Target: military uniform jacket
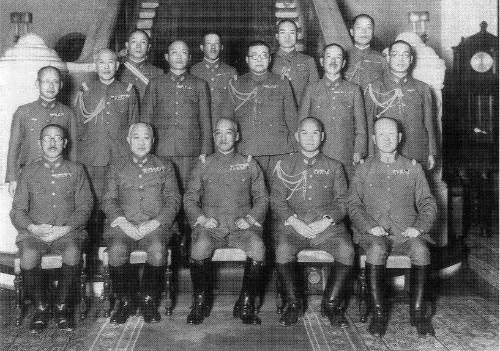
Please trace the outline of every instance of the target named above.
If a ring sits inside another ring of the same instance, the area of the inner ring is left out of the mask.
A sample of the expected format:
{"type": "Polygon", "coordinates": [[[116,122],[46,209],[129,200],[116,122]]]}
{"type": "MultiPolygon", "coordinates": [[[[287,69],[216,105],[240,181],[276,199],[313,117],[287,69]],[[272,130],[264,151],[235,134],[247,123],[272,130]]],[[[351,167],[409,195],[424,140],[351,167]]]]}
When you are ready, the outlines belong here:
{"type": "Polygon", "coordinates": [[[311,158],[306,157],[300,152],[287,156],[277,164],[273,176],[271,189],[271,209],[280,223],[284,223],[289,217],[295,215],[301,220],[308,224],[321,219],[326,215],[331,216],[338,230],[345,230],[344,224],[340,224],[346,215],[347,210],[346,205],[347,185],[342,165],[339,161],[330,158],[321,153],[311,158]]]}
{"type": "Polygon", "coordinates": [[[435,115],[433,107],[432,93],[430,88],[427,84],[409,76],[400,79],[392,74],[388,73],[380,79],[370,83],[365,93],[365,100],[367,115],[370,127],[370,131],[373,131],[373,124],[375,120],[381,117],[390,117],[400,121],[403,134],[403,141],[401,153],[404,156],[411,159],[415,159],[419,162],[427,162],[429,155],[438,155],[436,136],[435,115]]]}
{"type": "Polygon", "coordinates": [[[400,234],[409,227],[414,227],[420,231],[422,237],[431,242],[429,233],[436,217],[437,209],[436,201],[431,193],[423,170],[420,164],[398,155],[394,163],[384,163],[379,160],[379,154],[368,158],[364,164],[359,164],[351,183],[348,204],[350,218],[355,227],[359,231],[358,235],[365,235],[369,229],[381,225],[389,234],[402,241],[407,239],[400,234]]]}
{"type": "Polygon", "coordinates": [[[313,58],[307,55],[301,53],[294,50],[288,53],[280,49],[275,55],[271,71],[276,74],[283,76],[288,75],[290,81],[297,106],[300,105],[306,86],[319,80],[319,76],[315,62],[313,58]]]}
{"type": "Polygon", "coordinates": [[[150,154],[141,160],[137,160],[131,155],[111,165],[107,175],[106,189],[103,199],[103,209],[108,220],[112,222],[119,217],[124,217],[132,223],[139,224],[149,220],[155,219],[168,228],[171,226],[181,206],[181,199],[172,163],[165,159],[150,154]]]}
{"type": "Polygon", "coordinates": [[[296,144],[293,136],[298,125],[297,114],[293,95],[289,81],[269,71],[262,75],[256,75],[250,72],[232,82],[231,94],[234,108],[234,116],[240,127],[241,140],[237,149],[243,154],[256,156],[285,154],[295,150],[296,144]]]}
{"type": "Polygon", "coordinates": [[[39,142],[41,129],[49,124],[57,124],[63,127],[68,134],[69,147],[70,151],[69,156],[74,161],[76,153],[76,147],[75,143],[76,135],[76,119],[72,109],[56,101],[48,102],[40,98],[33,102],[20,106],[14,114],[11,125],[11,130],[7,160],[6,182],[16,181],[19,175],[20,168],[29,163],[41,157],[42,153],[39,142]]]}
{"type": "Polygon", "coordinates": [[[381,78],[385,71],[387,66],[387,61],[381,53],[368,47],[368,48],[362,50],[353,45],[353,46],[347,49],[347,68],[345,74],[345,79],[360,86],[363,90],[373,81],[381,78]]]}
{"type": "Polygon", "coordinates": [[[265,218],[269,201],[262,170],[253,159],[234,152],[227,154],[216,152],[206,158],[205,164],[199,161],[195,167],[186,192],[184,196],[184,208],[190,223],[194,225],[198,217],[202,215],[215,218],[219,223],[219,227],[228,230],[235,230],[235,220],[249,215],[262,225],[265,218]]]}
{"type": "Polygon", "coordinates": [[[120,82],[115,79],[111,84],[107,85],[98,80],[82,84],[82,89],[77,100],[75,109],[77,114],[77,160],[88,166],[105,166],[110,164],[115,160],[128,154],[129,147],[126,141],[129,126],[138,120],[138,112],[137,93],[132,84],[120,82]]]}
{"type": "Polygon", "coordinates": [[[146,90],[142,107],[141,120],[151,124],[155,130],[157,143],[156,154],[163,156],[198,156],[202,154],[210,154],[212,150],[212,143],[210,109],[208,86],[206,82],[188,73],[177,75],[170,72],[151,80],[146,90]]]}
{"type": "Polygon", "coordinates": [[[139,99],[142,101],[145,93],[146,87],[150,80],[163,74],[163,69],[157,67],[145,60],[141,62],[137,63],[130,60],[125,60],[121,66],[117,76],[119,80],[125,83],[130,83],[134,85],[137,90],[139,94],[139,99]],[[141,74],[137,74],[138,71],[141,74]]]}
{"type": "Polygon", "coordinates": [[[346,168],[352,167],[353,155],[357,151],[363,158],[367,153],[367,126],[363,98],[360,88],[356,85],[339,78],[333,82],[329,79],[325,77],[318,82],[308,85],[299,112],[299,120],[309,117],[314,117],[318,119],[323,123],[325,134],[325,139],[322,146],[322,152],[329,157],[333,158],[342,162],[346,168]]]}
{"type": "Polygon", "coordinates": [[[83,236],[87,236],[84,229],[93,208],[93,199],[88,179],[83,166],[77,163],[59,158],[56,162],[52,163],[42,158],[23,168],[15,194],[10,215],[13,224],[19,232],[16,242],[33,235],[27,228],[31,224],[48,224],[56,226],[71,226],[72,232],[77,231],[83,236]]]}
{"type": "Polygon", "coordinates": [[[204,59],[203,61],[196,64],[191,67],[191,74],[206,81],[208,83],[210,91],[212,126],[214,128],[217,121],[220,117],[231,118],[232,116],[232,106],[229,88],[229,80],[237,78],[237,72],[235,68],[218,60],[212,63],[204,59]]]}

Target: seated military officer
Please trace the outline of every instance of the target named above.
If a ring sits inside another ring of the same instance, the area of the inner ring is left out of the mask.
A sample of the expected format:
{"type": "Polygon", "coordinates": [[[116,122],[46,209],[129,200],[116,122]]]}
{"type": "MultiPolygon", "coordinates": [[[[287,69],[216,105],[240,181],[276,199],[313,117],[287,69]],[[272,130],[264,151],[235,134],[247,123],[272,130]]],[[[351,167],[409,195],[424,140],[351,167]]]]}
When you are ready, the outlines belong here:
{"type": "Polygon", "coordinates": [[[143,314],[145,323],[156,322],[161,319],[158,309],[159,296],[158,292],[162,273],[167,260],[167,245],[170,238],[173,221],[179,210],[181,201],[172,164],[168,161],[149,153],[153,143],[153,132],[151,126],[145,123],[135,123],[130,126],[127,141],[130,146],[131,154],[112,165],[108,173],[105,193],[103,199],[103,209],[110,224],[104,234],[108,247],[112,286],[117,300],[110,319],[111,323],[124,324],[131,312],[130,287],[129,282],[133,279],[129,265],[129,257],[131,250],[138,249],[148,252],[143,274],[143,314]]]}
{"type": "Polygon", "coordinates": [[[319,151],[320,145],[324,138],[321,122],[311,117],[302,120],[295,135],[300,147],[300,152],[291,154],[277,163],[273,177],[271,196],[271,206],[277,220],[276,227],[275,248],[278,278],[281,284],[285,299],[285,307],[279,322],[286,327],[297,323],[302,305],[298,295],[296,277],[296,255],[301,249],[311,248],[324,250],[336,258],[327,281],[322,302],[322,311],[329,319],[332,325],[347,326],[345,315],[346,284],[349,278],[354,258],[354,251],[352,241],[343,221],[347,211],[346,205],[347,185],[343,168],[341,163],[324,155],[319,151]]]}
{"type": "Polygon", "coordinates": [[[81,165],[70,161],[64,160],[61,155],[67,143],[65,131],[60,125],[50,124],[42,128],[40,138],[42,157],[26,166],[21,174],[10,213],[12,222],[19,232],[16,242],[20,250],[21,268],[25,290],[33,295],[36,310],[31,325],[32,332],[38,332],[46,328],[50,316],[47,293],[47,281],[43,277],[40,265],[42,256],[48,253],[61,254],[63,263],[57,291],[55,312],[56,322],[59,328],[70,330],[74,328],[74,317],[70,315],[69,305],[73,302],[73,294],[79,273],[82,245],[87,235],[84,228],[92,210],[93,200],[87,176],[81,165]]]}
{"type": "Polygon", "coordinates": [[[233,120],[222,118],[216,124],[214,138],[217,152],[206,158],[205,162],[199,162],[195,168],[184,197],[184,207],[192,228],[191,273],[194,299],[192,309],[187,318],[188,324],[200,324],[209,313],[207,297],[209,284],[207,280],[212,254],[216,248],[231,247],[243,249],[248,257],[245,268],[241,293],[233,312],[233,316],[241,318],[244,324],[260,324],[261,322],[255,312],[255,298],[261,278],[265,251],[262,239],[262,223],[266,214],[268,203],[268,196],[262,171],[254,160],[235,152],[235,143],[239,138],[237,126],[233,120]]]}
{"type": "Polygon", "coordinates": [[[415,325],[419,334],[434,334],[430,319],[426,315],[424,297],[424,289],[428,280],[427,276],[430,259],[428,243],[433,241],[428,234],[436,217],[436,202],[430,191],[421,165],[398,154],[397,148],[402,136],[396,121],[383,116],[375,122],[373,139],[377,150],[376,154],[368,158],[364,164],[359,165],[352,180],[348,202],[349,214],[356,231],[355,238],[366,253],[366,277],[374,310],[369,329],[371,334],[385,335],[387,320],[384,304],[384,281],[386,260],[390,252],[408,255],[412,262],[410,290],[411,295],[410,310],[411,324],[415,325]]]}

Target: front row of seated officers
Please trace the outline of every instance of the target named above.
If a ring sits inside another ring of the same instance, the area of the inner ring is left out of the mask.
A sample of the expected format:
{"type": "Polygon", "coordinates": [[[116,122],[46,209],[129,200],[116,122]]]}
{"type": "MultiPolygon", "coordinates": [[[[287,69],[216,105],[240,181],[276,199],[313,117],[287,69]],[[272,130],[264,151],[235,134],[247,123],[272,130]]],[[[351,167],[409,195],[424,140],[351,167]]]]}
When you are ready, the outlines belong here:
{"type": "MultiPolygon", "coordinates": [[[[278,322],[285,326],[295,325],[303,311],[296,268],[297,252],[307,248],[324,250],[336,258],[328,275],[321,306],[322,312],[333,325],[347,326],[345,313],[354,258],[353,242],[346,226],[347,214],[353,224],[354,240],[365,250],[367,257],[367,280],[373,308],[369,332],[383,336],[387,325],[387,312],[384,299],[385,260],[390,252],[408,255],[412,261],[410,317],[419,334],[434,334],[425,306],[424,293],[428,281],[430,229],[436,215],[436,206],[421,165],[398,154],[397,148],[402,136],[397,121],[383,116],[375,122],[373,139],[377,152],[356,168],[349,190],[341,163],[323,154],[319,148],[325,136],[321,122],[314,118],[303,118],[294,134],[300,150],[279,160],[270,179],[271,191],[269,197],[262,169],[255,160],[236,151],[234,146],[241,136],[233,119],[222,118],[216,123],[213,135],[216,152],[197,161],[183,197],[183,205],[192,233],[190,268],[193,287],[193,301],[187,324],[200,324],[209,314],[210,261],[215,249],[226,247],[240,248],[247,254],[241,291],[234,307],[234,315],[246,324],[261,324],[254,304],[263,278],[264,254],[263,227],[269,203],[273,214],[272,230],[277,274],[286,304],[278,322]]],[[[11,211],[12,222],[19,231],[17,241],[20,251],[23,282],[35,301],[35,313],[30,327],[35,333],[45,329],[51,316],[47,293],[47,283],[40,268],[41,256],[50,252],[62,255],[63,265],[54,307],[56,324],[62,329],[74,329],[74,319],[72,315],[73,293],[78,276],[82,246],[87,236],[85,226],[93,207],[93,199],[88,178],[81,164],[66,160],[61,156],[68,141],[65,129],[57,124],[50,124],[42,128],[39,139],[43,157],[25,166],[20,176],[11,211]]],[[[182,205],[172,161],[150,153],[154,142],[153,130],[149,124],[140,122],[130,125],[126,139],[130,152],[112,164],[107,173],[102,205],[106,218],[105,240],[108,247],[113,292],[117,299],[110,318],[112,323],[125,323],[132,310],[132,280],[129,258],[130,250],[139,249],[148,252],[143,276],[142,309],[145,322],[158,322],[161,318],[158,310],[161,277],[167,258],[167,247],[175,218],[182,205]]]]}

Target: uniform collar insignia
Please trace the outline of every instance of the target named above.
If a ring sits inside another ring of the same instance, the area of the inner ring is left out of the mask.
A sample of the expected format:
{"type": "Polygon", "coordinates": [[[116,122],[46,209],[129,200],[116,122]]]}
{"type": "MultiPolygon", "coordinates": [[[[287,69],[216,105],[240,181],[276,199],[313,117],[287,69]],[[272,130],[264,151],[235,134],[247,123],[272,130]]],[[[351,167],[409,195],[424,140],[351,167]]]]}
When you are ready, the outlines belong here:
{"type": "Polygon", "coordinates": [[[210,60],[205,57],[204,58],[205,67],[211,69],[211,68],[215,68],[215,69],[219,67],[219,58],[218,58],[215,60],[210,60]]]}
{"type": "Polygon", "coordinates": [[[139,158],[135,156],[132,157],[134,163],[140,167],[142,167],[148,160],[148,155],[145,156],[141,158],[139,158]]]}
{"type": "Polygon", "coordinates": [[[185,78],[185,76],[186,72],[181,73],[183,74],[178,75],[170,71],[169,73],[170,75],[170,79],[175,82],[182,82],[185,78]]]}
{"type": "Polygon", "coordinates": [[[318,159],[318,155],[315,156],[310,158],[305,157],[303,160],[304,164],[305,164],[309,166],[313,166],[312,165],[316,164],[316,163],[318,159]]]}
{"type": "Polygon", "coordinates": [[[252,72],[250,73],[251,75],[252,80],[259,82],[265,81],[267,79],[268,75],[268,71],[267,71],[264,73],[259,75],[252,72]]]}
{"type": "Polygon", "coordinates": [[[44,158],[43,159],[44,163],[44,167],[49,169],[52,170],[56,169],[61,166],[63,159],[64,158],[60,157],[58,159],[54,161],[50,161],[44,158]]]}
{"type": "Polygon", "coordinates": [[[45,108],[49,109],[53,109],[56,105],[56,100],[48,101],[40,97],[39,100],[40,104],[45,108]]]}
{"type": "Polygon", "coordinates": [[[339,86],[341,78],[340,74],[336,79],[332,81],[332,80],[325,76],[326,87],[327,86],[329,88],[335,88],[339,86]]]}
{"type": "Polygon", "coordinates": [[[295,49],[289,52],[287,52],[281,49],[278,50],[278,55],[286,59],[292,60],[290,59],[292,59],[297,55],[297,51],[295,49]]]}
{"type": "Polygon", "coordinates": [[[408,77],[407,75],[401,78],[391,73],[389,73],[388,76],[391,81],[397,84],[400,84],[407,83],[408,79],[408,77]]]}

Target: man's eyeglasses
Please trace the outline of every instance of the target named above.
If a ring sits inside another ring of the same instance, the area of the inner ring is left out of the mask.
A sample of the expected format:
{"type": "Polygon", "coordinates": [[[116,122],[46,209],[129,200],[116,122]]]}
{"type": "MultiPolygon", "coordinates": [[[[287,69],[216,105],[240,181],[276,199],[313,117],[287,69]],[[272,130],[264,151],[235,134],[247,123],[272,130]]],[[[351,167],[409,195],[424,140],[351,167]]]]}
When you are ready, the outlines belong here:
{"type": "Polygon", "coordinates": [[[252,60],[256,61],[259,60],[265,60],[269,59],[270,55],[266,53],[265,54],[255,55],[249,55],[248,57],[252,60]]]}
{"type": "Polygon", "coordinates": [[[398,57],[409,58],[411,57],[411,53],[407,52],[403,52],[399,53],[400,52],[390,52],[390,56],[395,58],[398,57]]]}
{"type": "Polygon", "coordinates": [[[56,143],[60,143],[65,139],[61,136],[57,135],[53,137],[48,135],[45,135],[42,139],[42,141],[46,143],[51,143],[49,142],[54,141],[56,143]]]}

